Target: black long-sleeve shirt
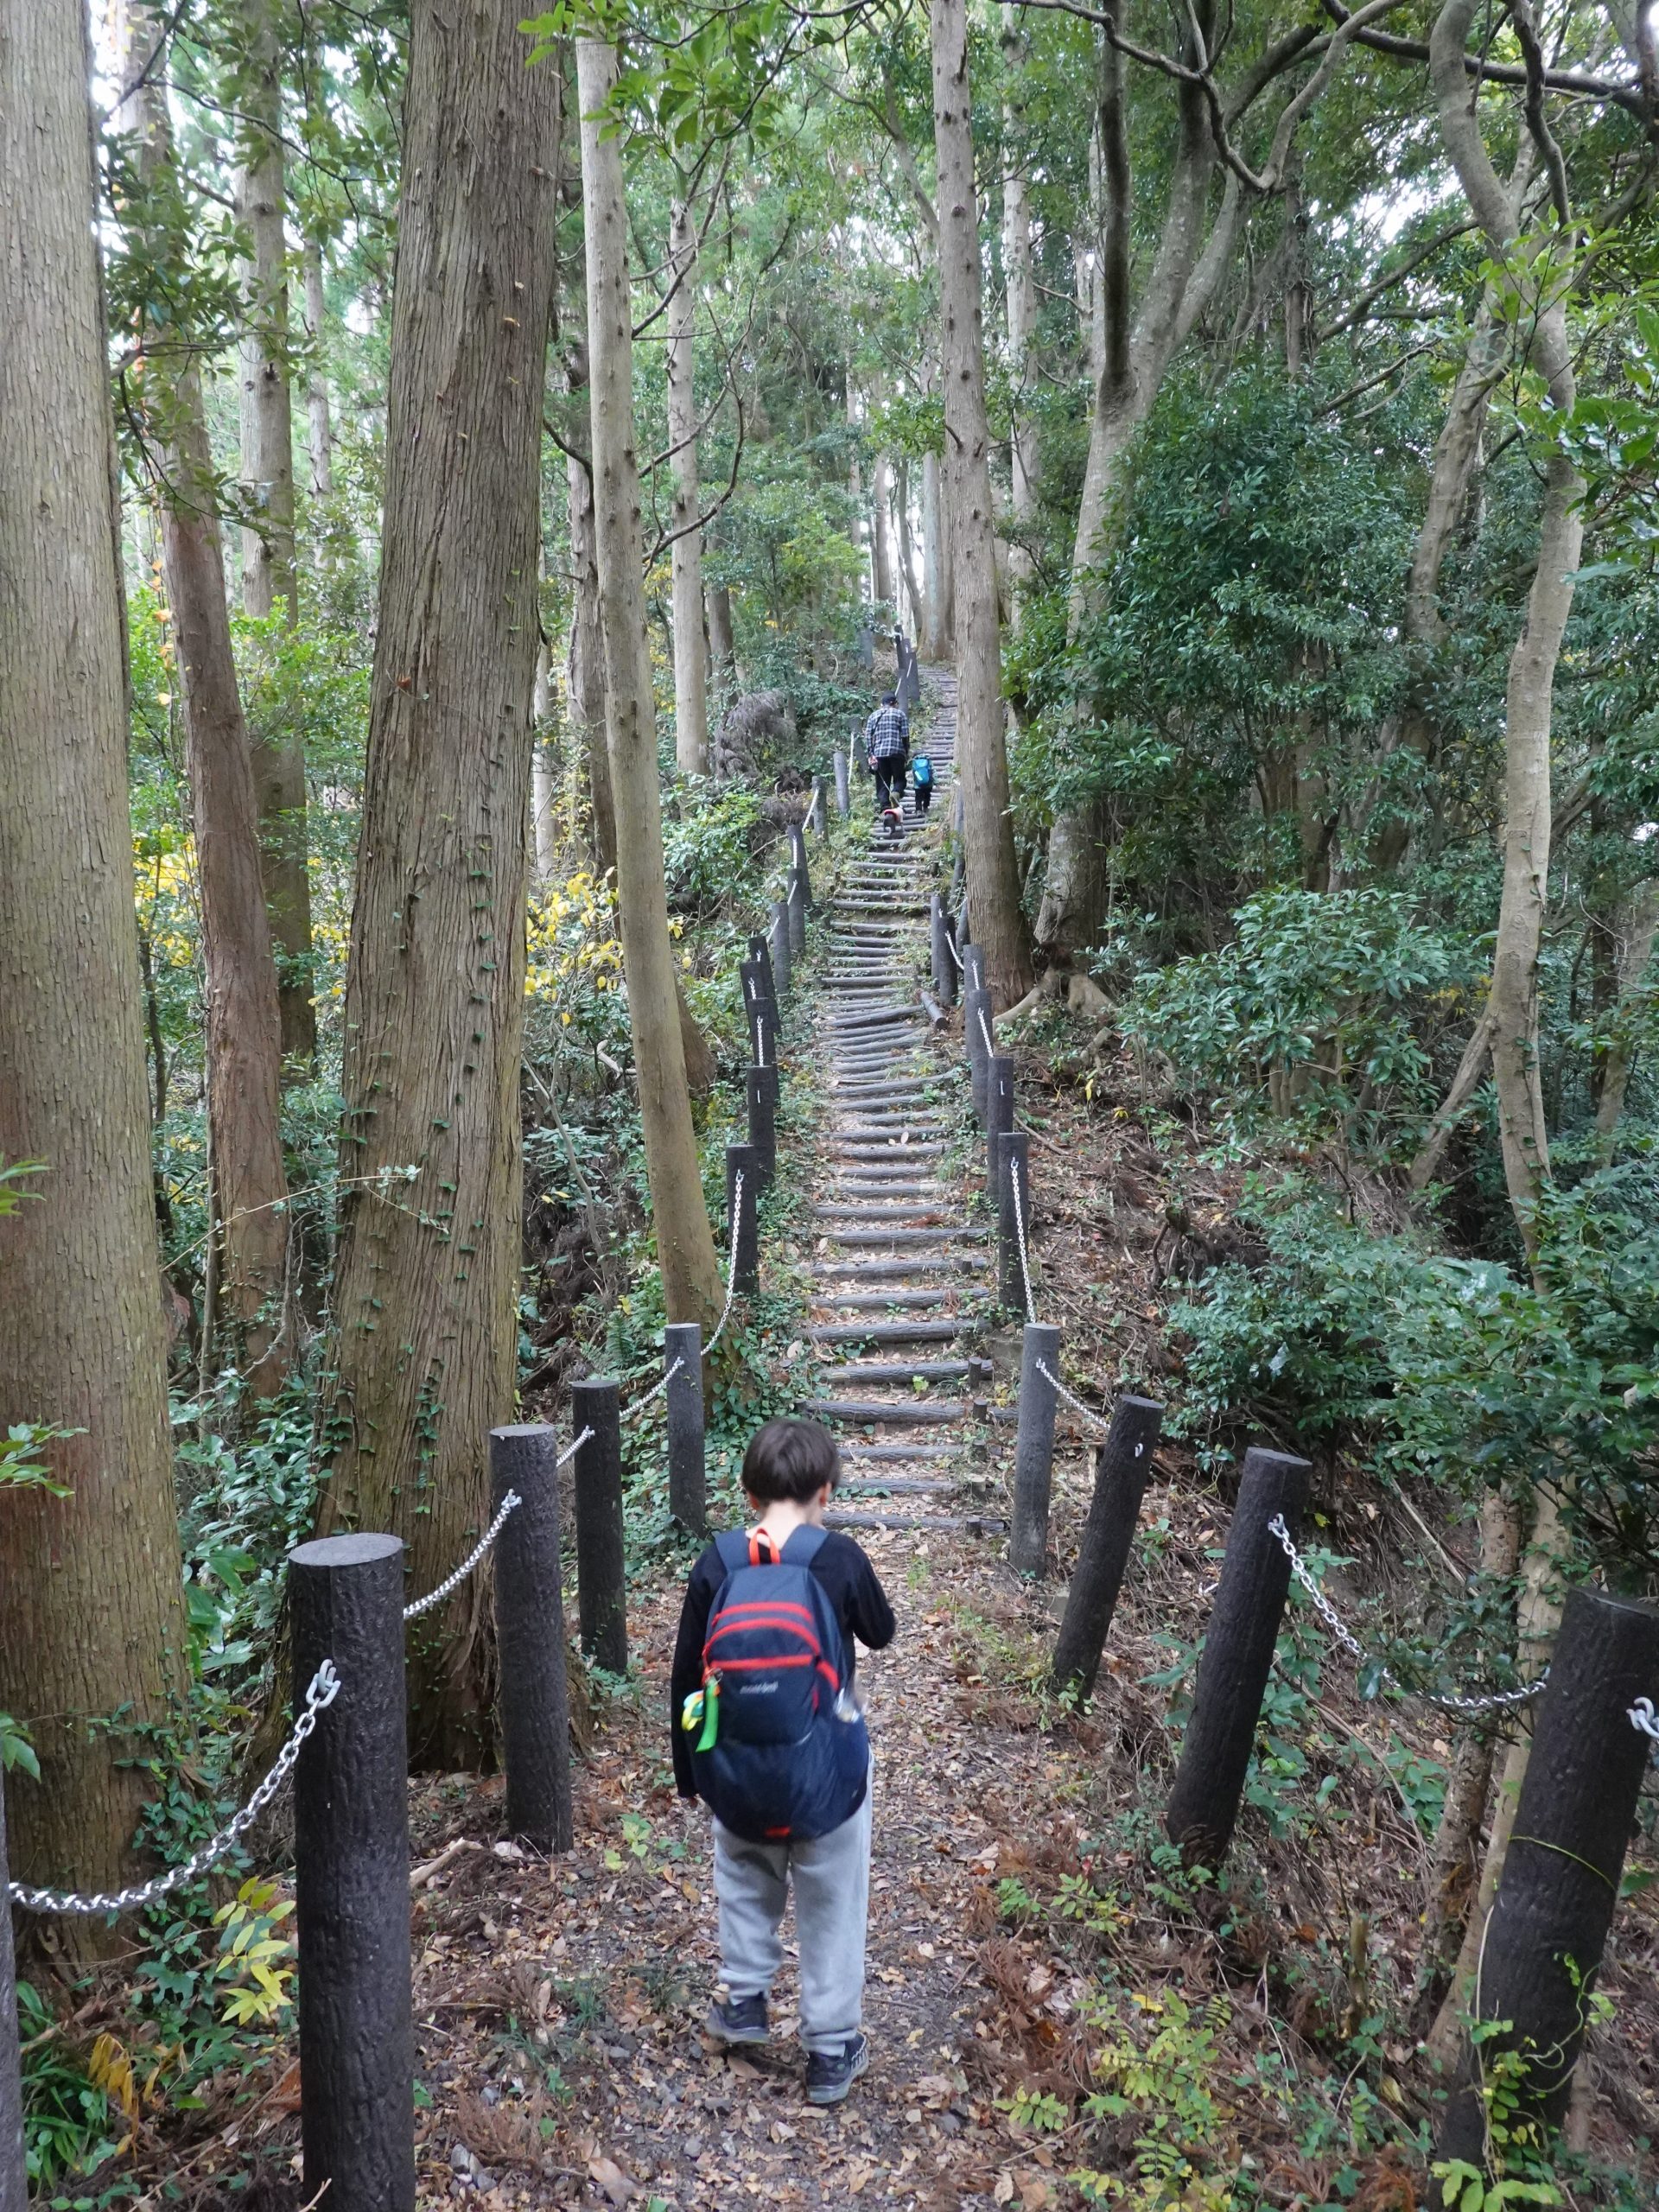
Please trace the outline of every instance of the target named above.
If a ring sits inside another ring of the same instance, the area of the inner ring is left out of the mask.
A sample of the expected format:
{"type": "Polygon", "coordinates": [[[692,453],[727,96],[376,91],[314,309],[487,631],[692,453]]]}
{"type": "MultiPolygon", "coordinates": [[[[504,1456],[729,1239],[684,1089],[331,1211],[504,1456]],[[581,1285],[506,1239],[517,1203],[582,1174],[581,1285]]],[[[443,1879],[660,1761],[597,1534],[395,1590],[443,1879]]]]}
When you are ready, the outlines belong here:
{"type": "MultiPolygon", "coordinates": [[[[868,1556],[854,1540],[830,1530],[808,1569],[823,1583],[846,1638],[846,1684],[850,1689],[855,1672],[855,1637],[873,1651],[887,1648],[897,1628],[891,1605],[868,1556]]],[[[709,1613],[728,1574],[715,1544],[710,1542],[695,1565],[686,1589],[672,1669],[669,1718],[677,1785],[682,1797],[696,1796],[688,1738],[679,1721],[684,1699],[702,1686],[703,1650],[709,1613]]]]}

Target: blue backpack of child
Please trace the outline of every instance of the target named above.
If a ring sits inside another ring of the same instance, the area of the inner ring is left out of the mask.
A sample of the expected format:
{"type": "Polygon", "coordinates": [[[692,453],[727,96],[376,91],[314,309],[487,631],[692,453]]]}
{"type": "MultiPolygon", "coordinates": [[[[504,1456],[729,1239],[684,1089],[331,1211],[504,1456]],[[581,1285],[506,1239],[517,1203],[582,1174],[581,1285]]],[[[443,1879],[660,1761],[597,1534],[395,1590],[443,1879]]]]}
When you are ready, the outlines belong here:
{"type": "Polygon", "coordinates": [[[747,1841],[772,1843],[810,1840],[842,1825],[860,1807],[868,1787],[869,1749],[866,1724],[844,1690],[844,1637],[830,1597],[810,1567],[825,1537],[822,1529],[801,1526],[778,1553],[765,1533],[729,1532],[715,1539],[726,1577],[709,1614],[703,1653],[703,1688],[687,1700],[681,1725],[695,1736],[691,1756],[699,1794],[724,1827],[747,1841]]]}
{"type": "Polygon", "coordinates": [[[912,773],[915,785],[918,791],[931,789],[933,779],[933,770],[930,757],[924,753],[915,758],[912,764],[912,773]]]}

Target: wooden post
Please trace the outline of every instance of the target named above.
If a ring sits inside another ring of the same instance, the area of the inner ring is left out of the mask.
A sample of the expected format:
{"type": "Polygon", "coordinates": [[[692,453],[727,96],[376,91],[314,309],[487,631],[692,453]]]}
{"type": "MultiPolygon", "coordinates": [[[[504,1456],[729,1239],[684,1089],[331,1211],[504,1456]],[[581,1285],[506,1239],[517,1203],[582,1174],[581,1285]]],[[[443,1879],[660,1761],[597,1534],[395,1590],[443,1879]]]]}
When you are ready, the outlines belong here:
{"type": "Polygon", "coordinates": [[[771,1012],[775,1030],[779,1014],[779,996],[777,981],[773,971],[769,939],[765,934],[754,933],[748,938],[749,963],[756,967],[771,1012]]]}
{"type": "Polygon", "coordinates": [[[817,830],[821,838],[827,842],[830,834],[828,780],[821,776],[814,779],[815,798],[814,803],[817,830]]]}
{"type": "Polygon", "coordinates": [[[780,1001],[790,988],[791,965],[791,933],[787,903],[781,900],[772,903],[768,944],[775,993],[780,1001]]]}
{"type": "Polygon", "coordinates": [[[833,753],[834,772],[837,810],[844,819],[851,811],[850,782],[849,757],[846,750],[837,747],[833,753]]]}
{"type": "Polygon", "coordinates": [[[1014,1127],[1014,1064],[1012,1057],[996,1054],[988,1061],[986,1083],[988,1163],[987,1190],[994,1196],[997,1189],[1001,1141],[1014,1127]]]}
{"type": "Polygon", "coordinates": [[[752,1065],[747,1070],[746,1084],[750,1149],[754,1153],[757,1168],[757,1198],[771,1187],[775,1173],[776,1154],[775,1117],[778,1078],[775,1066],[752,1065]]]}
{"type": "Polygon", "coordinates": [[[588,1378],[571,1384],[571,1414],[574,1433],[593,1433],[575,1452],[573,1485],[581,1645],[587,1657],[615,1675],[626,1675],[628,1654],[619,1386],[612,1378],[588,1378]]]}
{"type": "Polygon", "coordinates": [[[295,1776],[295,1847],[303,2199],[327,2201],[345,2212],[412,2212],[416,2202],[413,2038],[410,1928],[404,1542],[390,1534],[355,1534],[308,1541],[288,1554],[296,1711],[323,1659],[334,1661],[341,1688],[299,1757],[295,1776]]]}
{"type": "Polygon", "coordinates": [[[493,1592],[499,1681],[498,1713],[505,1777],[505,1819],[508,1833],[542,1853],[568,1853],[573,1842],[566,1641],[562,1581],[558,1446],[556,1430],[543,1424],[499,1427],[489,1432],[493,1518],[510,1491],[522,1501],[505,1522],[493,1553],[493,1592]]]}
{"type": "Polygon", "coordinates": [[[1290,1581],[1290,1561],[1268,1523],[1281,1514],[1294,1539],[1308,1493],[1310,1466],[1306,1459],[1254,1446],[1247,1452],[1218,1586],[1198,1665],[1192,1708],[1166,1814],[1166,1827],[1188,1862],[1218,1869],[1229,1849],[1254,1748],[1255,1731],[1290,1581]]]}
{"type": "Polygon", "coordinates": [[[1126,1395],[1115,1404],[1108,1436],[1096,1450],[1094,1491],[1053,1656],[1051,1679],[1057,1692],[1072,1691],[1081,1703],[1092,1694],[1161,1427],[1163,1406],[1148,1399],[1126,1395]]]}
{"type": "Polygon", "coordinates": [[[1010,1561],[1015,1571],[1040,1578],[1046,1573],[1056,1402],[1055,1388],[1039,1369],[1046,1366],[1050,1375],[1058,1372],[1060,1338],[1058,1326],[1028,1322],[1024,1328],[1015,1457],[1010,1561]]]}
{"type": "Polygon", "coordinates": [[[801,901],[804,908],[810,910],[815,903],[810,883],[804,835],[799,826],[791,824],[790,834],[794,873],[799,883],[801,901]]]}
{"type": "Polygon", "coordinates": [[[1482,2168],[1487,2164],[1487,2115],[1479,2079],[1503,2053],[1519,2056],[1524,2069],[1504,2090],[1519,2102],[1509,2126],[1530,2120],[1545,2131],[1558,2127],[1565,2115],[1593,1987],[1618,1895],[1624,1858],[1654,1742],[1628,1718],[1638,1698],[1659,1700],[1659,1607],[1579,1586],[1567,1596],[1496,1897],[1484,1931],[1475,2008],[1481,2022],[1509,2024],[1479,2044],[1478,2061],[1468,2050],[1440,2127],[1435,2155],[1482,2168]]]}
{"type": "Polygon", "coordinates": [[[804,954],[806,944],[806,902],[802,887],[804,871],[795,869],[791,872],[785,906],[789,949],[791,957],[804,954]]]}
{"type": "Polygon", "coordinates": [[[970,983],[963,996],[964,1044],[969,1069],[971,1097],[975,1114],[982,1128],[988,1126],[990,1052],[987,1049],[986,1038],[990,1027],[991,1000],[988,993],[981,985],[970,983]]]}
{"type": "Polygon", "coordinates": [[[957,965],[953,952],[950,925],[942,898],[935,892],[930,901],[930,929],[932,976],[936,997],[944,1007],[956,1004],[957,994],[957,965]]]}
{"type": "Polygon", "coordinates": [[[1024,1221],[1028,1233],[1030,1221],[1028,1151],[1030,1140],[1027,1132],[1012,1130],[1005,1134],[999,1147],[997,1198],[998,1213],[999,1301],[1006,1310],[1028,1315],[1024,1268],[1021,1262],[1020,1221],[1024,1221]]]}
{"type": "Polygon", "coordinates": [[[769,1056],[765,1050],[766,1030],[772,1010],[760,964],[753,961],[741,963],[740,971],[744,1008],[750,1032],[752,1053],[756,1065],[762,1065],[769,1056]]]}
{"type": "Polygon", "coordinates": [[[752,1144],[728,1143],[726,1148],[728,1254],[736,1254],[733,1279],[736,1295],[753,1296],[758,1289],[758,1161],[752,1144]]]}
{"type": "Polygon", "coordinates": [[[4,1810],[3,1771],[0,1770],[0,2212],[28,2212],[28,2183],[23,2129],[16,1974],[4,1810]]]}
{"type": "Polygon", "coordinates": [[[708,1529],[702,1338],[698,1324],[670,1324],[664,1331],[664,1360],[671,1376],[665,1392],[670,1514],[679,1525],[695,1535],[704,1535],[708,1529]]]}

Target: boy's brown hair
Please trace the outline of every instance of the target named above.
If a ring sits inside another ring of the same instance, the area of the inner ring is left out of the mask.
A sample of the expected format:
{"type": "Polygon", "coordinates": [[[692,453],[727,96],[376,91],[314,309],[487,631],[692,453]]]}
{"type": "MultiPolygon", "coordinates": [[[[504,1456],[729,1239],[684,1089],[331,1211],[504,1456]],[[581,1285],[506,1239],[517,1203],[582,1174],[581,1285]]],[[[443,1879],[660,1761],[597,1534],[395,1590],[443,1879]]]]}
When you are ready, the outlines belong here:
{"type": "Polygon", "coordinates": [[[741,1479],[746,1494],[759,1501],[806,1503],[828,1485],[833,1489],[840,1477],[838,1450],[830,1433],[817,1422],[779,1419],[767,1422],[754,1434],[745,1453],[741,1479]]]}

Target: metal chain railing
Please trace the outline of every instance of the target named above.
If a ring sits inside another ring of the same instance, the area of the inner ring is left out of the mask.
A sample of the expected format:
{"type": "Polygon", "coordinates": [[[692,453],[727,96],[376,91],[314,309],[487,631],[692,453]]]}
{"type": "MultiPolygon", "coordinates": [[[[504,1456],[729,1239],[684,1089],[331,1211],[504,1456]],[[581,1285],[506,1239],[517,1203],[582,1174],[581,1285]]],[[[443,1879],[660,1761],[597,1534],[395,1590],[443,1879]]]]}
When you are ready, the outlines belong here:
{"type": "Polygon", "coordinates": [[[307,1688],[302,1710],[272,1767],[231,1821],[184,1861],[144,1885],[111,1894],[98,1892],[85,1896],[15,1884],[7,1885],[10,1902],[32,1912],[70,1916],[93,1916],[140,1910],[199,1877],[228,1852],[281,1790],[321,1715],[337,1697],[342,1684],[331,1660],[324,1659],[307,1688]]]}
{"type": "MultiPolygon", "coordinates": [[[[509,1490],[493,1521],[474,1548],[439,1586],[404,1608],[403,1618],[406,1622],[421,1617],[441,1605],[464,1582],[488,1553],[510,1516],[524,1502],[518,1492],[509,1490]]],[[[585,1428],[555,1461],[556,1470],[563,1466],[593,1434],[592,1428],[585,1428]]]]}
{"type": "MultiPolygon", "coordinates": [[[[1383,1663],[1376,1661],[1381,1676],[1402,1693],[1446,1710],[1471,1714],[1511,1708],[1529,1702],[1543,1690],[1548,1679],[1548,1670],[1531,1684],[1516,1689],[1470,1695],[1414,1689],[1383,1663]]],[[[1354,1660],[1365,1663],[1370,1656],[1354,1637],[1304,1561],[1292,1539],[1282,1515],[1275,1515],[1268,1525],[1289,1559],[1294,1577],[1306,1592],[1332,1636],[1354,1660]]]]}
{"type": "Polygon", "coordinates": [[[1015,1217],[1018,1251],[1025,1294],[1027,1323],[1035,1325],[1038,1320],[1029,1271],[1026,1228],[1024,1218],[1020,1174],[1010,1165],[1009,1181],[1015,1217]]]}
{"type": "Polygon", "coordinates": [[[1102,1433],[1109,1433],[1109,1421],[1076,1397],[1042,1360],[1035,1362],[1037,1370],[1052,1387],[1059,1397],[1102,1433]]]}
{"type": "Polygon", "coordinates": [[[995,1057],[995,1041],[982,1006],[978,1010],[978,1017],[988,1058],[995,1057]]]}
{"type": "Polygon", "coordinates": [[[666,1371],[652,1388],[622,1410],[619,1418],[625,1421],[635,1417],[666,1390],[670,1383],[683,1370],[684,1361],[677,1356],[666,1371]]]}
{"type": "Polygon", "coordinates": [[[737,1224],[741,1220],[745,1178],[741,1170],[734,1178],[727,1294],[724,1306],[715,1330],[704,1351],[705,1357],[712,1352],[725,1328],[733,1309],[734,1300],[738,1250],[737,1224]]]}

